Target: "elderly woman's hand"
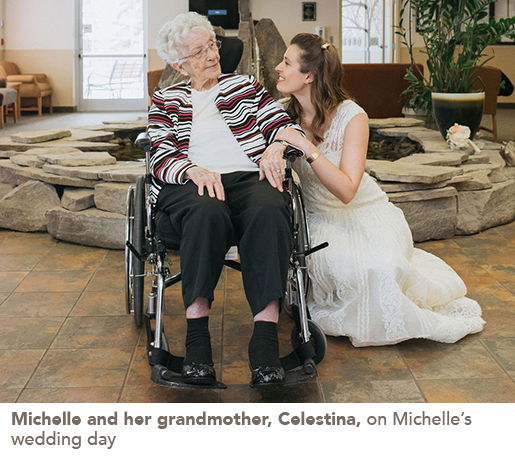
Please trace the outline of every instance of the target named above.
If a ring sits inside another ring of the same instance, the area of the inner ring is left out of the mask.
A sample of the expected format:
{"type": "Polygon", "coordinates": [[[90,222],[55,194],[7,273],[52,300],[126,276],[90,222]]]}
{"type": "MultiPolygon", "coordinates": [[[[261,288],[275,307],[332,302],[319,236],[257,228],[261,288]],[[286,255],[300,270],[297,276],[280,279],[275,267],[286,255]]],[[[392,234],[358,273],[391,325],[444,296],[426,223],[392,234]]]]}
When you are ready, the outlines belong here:
{"type": "Polygon", "coordinates": [[[185,174],[185,178],[193,181],[198,187],[198,195],[203,196],[204,192],[204,188],[206,188],[210,197],[213,198],[215,197],[221,201],[225,201],[225,194],[223,185],[221,181],[221,174],[207,170],[197,166],[194,166],[187,170],[185,174]]]}
{"type": "Polygon", "coordinates": [[[263,154],[260,163],[259,179],[262,180],[266,177],[271,185],[282,192],[283,190],[283,182],[285,174],[285,161],[283,158],[283,154],[286,147],[279,143],[272,143],[267,148],[263,154]]]}

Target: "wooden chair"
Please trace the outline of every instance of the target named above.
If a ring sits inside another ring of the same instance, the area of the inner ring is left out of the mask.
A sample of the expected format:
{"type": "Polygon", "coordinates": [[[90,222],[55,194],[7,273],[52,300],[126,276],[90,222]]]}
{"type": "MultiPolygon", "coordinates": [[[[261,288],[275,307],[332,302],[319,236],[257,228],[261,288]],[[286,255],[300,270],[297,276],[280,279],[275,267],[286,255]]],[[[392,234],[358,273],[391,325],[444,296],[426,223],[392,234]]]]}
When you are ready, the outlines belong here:
{"type": "Polygon", "coordinates": [[[37,99],[37,106],[33,107],[21,107],[21,110],[37,110],[40,117],[42,114],[42,102],[43,98],[48,97],[49,101],[49,112],[52,113],[52,87],[49,82],[46,74],[37,73],[29,74],[22,74],[16,64],[8,61],[0,61],[0,77],[7,78],[7,83],[20,83],[20,87],[19,90],[21,99],[37,99]]]}
{"type": "Polygon", "coordinates": [[[497,98],[499,94],[502,75],[501,69],[489,66],[482,66],[477,69],[475,74],[478,78],[473,89],[483,89],[485,93],[485,101],[483,115],[492,115],[492,128],[481,126],[478,128],[493,134],[493,141],[497,143],[497,122],[496,118],[497,104],[497,98]]]}

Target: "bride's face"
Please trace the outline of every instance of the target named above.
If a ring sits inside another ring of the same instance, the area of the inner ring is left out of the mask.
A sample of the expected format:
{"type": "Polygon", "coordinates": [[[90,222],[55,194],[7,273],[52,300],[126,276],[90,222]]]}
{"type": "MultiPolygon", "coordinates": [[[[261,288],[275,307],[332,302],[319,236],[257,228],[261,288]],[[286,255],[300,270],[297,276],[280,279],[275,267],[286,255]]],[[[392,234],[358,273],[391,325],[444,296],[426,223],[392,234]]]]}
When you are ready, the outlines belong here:
{"type": "Polygon", "coordinates": [[[279,63],[275,69],[278,73],[279,77],[277,85],[277,89],[282,92],[292,94],[294,95],[304,91],[309,90],[309,87],[313,80],[311,73],[302,73],[300,70],[300,65],[299,61],[301,50],[297,45],[291,45],[284,54],[283,60],[279,63]]]}

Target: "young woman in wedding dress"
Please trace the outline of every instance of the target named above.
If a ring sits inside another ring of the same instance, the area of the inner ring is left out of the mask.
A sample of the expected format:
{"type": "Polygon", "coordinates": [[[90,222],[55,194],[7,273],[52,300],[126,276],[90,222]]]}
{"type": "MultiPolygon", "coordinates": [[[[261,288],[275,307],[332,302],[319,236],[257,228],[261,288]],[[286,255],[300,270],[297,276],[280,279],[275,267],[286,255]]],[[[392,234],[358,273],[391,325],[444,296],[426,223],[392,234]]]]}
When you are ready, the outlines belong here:
{"type": "Polygon", "coordinates": [[[300,34],[295,36],[276,70],[279,74],[278,90],[291,95],[284,103],[286,110],[306,133],[306,139],[291,127],[280,132],[279,137],[305,152],[305,158],[299,159],[292,165],[300,177],[313,245],[328,241],[329,247],[309,256],[309,273],[313,284],[308,304],[313,318],[328,335],[347,335],[355,346],[387,345],[413,338],[424,338],[447,343],[455,342],[468,334],[481,331],[484,323],[478,302],[465,297],[466,287],[458,275],[440,259],[414,247],[410,230],[401,210],[389,203],[386,195],[365,171],[365,165],[369,132],[367,115],[362,108],[348,98],[342,88],[343,72],[336,48],[315,34],[300,34]]]}

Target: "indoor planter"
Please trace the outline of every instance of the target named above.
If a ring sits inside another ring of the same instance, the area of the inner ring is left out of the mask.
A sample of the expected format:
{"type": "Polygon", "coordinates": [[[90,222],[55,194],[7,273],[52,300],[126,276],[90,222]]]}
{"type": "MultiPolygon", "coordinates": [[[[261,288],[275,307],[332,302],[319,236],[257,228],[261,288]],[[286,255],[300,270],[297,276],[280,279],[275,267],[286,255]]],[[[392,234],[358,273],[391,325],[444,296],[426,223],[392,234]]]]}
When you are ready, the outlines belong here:
{"type": "MultiPolygon", "coordinates": [[[[449,107],[460,103],[458,99],[462,96],[448,98],[445,102],[446,110],[437,107],[434,111],[431,93],[462,94],[471,93],[476,79],[475,73],[477,68],[483,65],[494,56],[485,52],[486,48],[499,42],[502,37],[515,38],[515,17],[486,21],[490,0],[403,0],[403,7],[401,11],[401,18],[396,32],[401,38],[402,43],[407,47],[412,65],[407,71],[406,78],[410,83],[403,95],[406,99],[405,106],[416,110],[425,109],[435,117],[444,138],[448,128],[454,124],[468,125],[471,121],[467,119],[452,119],[459,115],[446,114],[447,120],[439,119],[439,114],[447,111],[449,107]],[[427,75],[421,74],[415,63],[414,35],[416,31],[423,40],[422,53],[427,56],[427,75]],[[412,12],[416,19],[416,24],[412,24],[412,12]],[[408,26],[404,27],[404,20],[408,21],[408,26]]],[[[471,101],[467,100],[464,107],[456,112],[477,120],[477,116],[473,117],[468,112],[471,108],[471,101]]],[[[477,126],[469,126],[473,134],[476,130],[482,118],[478,117],[477,126]]],[[[436,105],[443,97],[436,95],[436,105]]]]}

